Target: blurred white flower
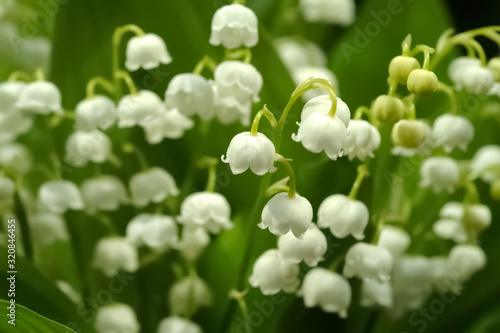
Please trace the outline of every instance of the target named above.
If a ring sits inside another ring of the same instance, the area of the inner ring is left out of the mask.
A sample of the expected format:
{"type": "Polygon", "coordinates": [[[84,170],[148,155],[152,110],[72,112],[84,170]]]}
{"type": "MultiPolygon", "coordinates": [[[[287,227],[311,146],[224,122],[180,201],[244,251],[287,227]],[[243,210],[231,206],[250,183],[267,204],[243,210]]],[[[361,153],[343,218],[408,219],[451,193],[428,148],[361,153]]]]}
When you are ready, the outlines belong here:
{"type": "Polygon", "coordinates": [[[450,64],[448,68],[448,75],[451,80],[454,84],[456,89],[459,90],[464,87],[464,73],[467,68],[472,67],[480,67],[480,61],[478,58],[474,58],[466,56],[461,56],[463,57],[458,57],[453,60],[450,64]]]}
{"type": "Polygon", "coordinates": [[[342,26],[348,26],[354,23],[356,6],[354,0],[300,0],[299,4],[305,19],[308,22],[318,22],[332,24],[336,24],[342,26]]]}
{"type": "Polygon", "coordinates": [[[156,333],[202,333],[202,329],[195,323],[187,319],[181,317],[175,316],[170,316],[163,319],[159,322],[158,327],[156,333]]]}
{"type": "Polygon", "coordinates": [[[59,215],[51,213],[37,213],[39,214],[32,215],[28,217],[28,220],[31,233],[32,239],[36,244],[45,245],[50,245],[58,241],[69,241],[69,235],[66,227],[66,223],[63,217],[59,215]]]}
{"type": "Polygon", "coordinates": [[[347,280],[339,274],[335,273],[323,268],[314,268],[305,275],[300,292],[304,299],[304,303],[306,307],[320,306],[325,312],[333,313],[334,312],[338,313],[341,318],[347,318],[347,310],[351,302],[351,287],[347,280]]]}
{"type": "Polygon", "coordinates": [[[447,265],[448,276],[453,279],[457,280],[459,282],[464,282],[470,278],[474,274],[486,266],[486,256],[483,250],[478,245],[456,245],[451,250],[448,258],[447,265]]]}
{"type": "Polygon", "coordinates": [[[244,102],[250,99],[254,102],[260,102],[259,94],[262,88],[263,82],[262,76],[253,65],[239,61],[225,61],[218,65],[214,72],[214,80],[218,88],[218,93],[222,96],[234,95],[240,101],[244,102]]]}
{"type": "Polygon", "coordinates": [[[0,145],[0,164],[9,174],[16,175],[22,175],[27,174],[31,170],[32,166],[32,158],[31,153],[23,144],[16,142],[7,143],[0,145]]]}
{"type": "Polygon", "coordinates": [[[66,161],[76,167],[84,167],[89,161],[95,163],[103,163],[108,160],[112,152],[112,146],[111,141],[107,135],[97,129],[92,131],[86,132],[81,131],[73,132],[68,138],[66,142],[66,161]]]}
{"type": "Polygon", "coordinates": [[[434,140],[432,137],[431,126],[425,122],[421,120],[415,120],[421,123],[421,130],[423,133],[423,138],[420,144],[416,147],[407,147],[396,145],[391,150],[392,155],[398,155],[406,157],[411,157],[416,155],[423,156],[427,156],[431,153],[434,146],[434,140]]]}
{"type": "Polygon", "coordinates": [[[146,134],[146,140],[151,144],[156,144],[161,142],[164,138],[173,139],[178,139],[182,137],[185,131],[191,129],[194,125],[195,122],[181,113],[176,109],[171,109],[164,112],[142,124],[146,134]]]}
{"type": "Polygon", "coordinates": [[[226,198],[219,193],[199,192],[188,195],[181,204],[181,214],[178,219],[180,223],[202,226],[212,233],[218,233],[223,229],[230,229],[234,226],[231,221],[231,208],[226,198]]]}
{"type": "Polygon", "coordinates": [[[449,157],[430,157],[423,162],[420,169],[420,179],[421,177],[420,186],[423,187],[432,187],[435,193],[444,190],[452,193],[459,182],[459,167],[456,161],[449,157]]]}
{"type": "Polygon", "coordinates": [[[16,140],[19,136],[27,132],[32,128],[33,122],[32,118],[30,116],[16,110],[12,110],[0,113],[0,143],[8,142],[16,140]]]}
{"type": "MultiPolygon", "coordinates": [[[[308,66],[306,67],[300,67],[295,69],[291,72],[292,78],[295,84],[298,85],[311,77],[325,79],[331,83],[335,88],[338,93],[339,90],[338,85],[338,81],[335,75],[329,68],[325,67],[308,66]]],[[[305,92],[302,96],[303,101],[307,101],[313,98],[324,95],[328,95],[328,92],[322,89],[312,89],[305,92]]]]}
{"type": "Polygon", "coordinates": [[[289,71],[293,72],[298,69],[304,67],[327,67],[327,57],[323,50],[319,46],[308,40],[300,37],[282,37],[275,39],[274,44],[279,56],[289,71]]]}
{"type": "Polygon", "coordinates": [[[233,174],[239,174],[250,168],[252,172],[258,175],[262,175],[268,172],[272,172],[276,171],[276,167],[273,166],[276,154],[274,145],[264,134],[260,133],[253,135],[249,132],[242,132],[233,137],[229,145],[226,155],[226,157],[222,156],[222,161],[225,163],[229,163],[229,165],[233,174]]]}
{"type": "Polygon", "coordinates": [[[389,225],[385,225],[382,229],[379,237],[377,245],[380,247],[386,248],[391,254],[394,260],[404,254],[410,245],[411,241],[410,235],[404,230],[400,228],[389,225]]]}
{"type": "Polygon", "coordinates": [[[464,243],[468,238],[467,232],[463,223],[464,207],[461,203],[457,202],[447,202],[441,209],[439,213],[439,219],[433,225],[433,232],[439,237],[443,239],[451,239],[458,243],[464,243]]]}
{"type": "Polygon", "coordinates": [[[138,93],[124,96],[119,102],[117,106],[118,126],[120,128],[132,127],[136,125],[142,125],[153,119],[157,118],[160,115],[165,112],[165,106],[159,97],[153,92],[146,90],[140,90],[138,93]]]}
{"type": "Polygon", "coordinates": [[[169,292],[169,296],[170,312],[175,316],[180,315],[185,317],[197,312],[200,307],[207,307],[212,305],[212,294],[208,286],[203,280],[196,276],[188,276],[172,285],[169,292]]]}
{"type": "Polygon", "coordinates": [[[238,100],[235,96],[231,95],[223,96],[225,95],[220,94],[217,85],[213,85],[214,100],[214,104],[215,116],[218,120],[220,122],[225,125],[238,121],[244,126],[250,125],[250,119],[252,107],[252,102],[250,98],[246,101],[242,102],[238,100]]]}
{"type": "Polygon", "coordinates": [[[135,272],[139,266],[139,262],[137,249],[123,237],[114,236],[100,239],[96,245],[94,250],[93,267],[102,271],[105,276],[109,278],[114,276],[121,270],[128,272],[135,272]]]}
{"type": "Polygon", "coordinates": [[[318,213],[318,226],[321,228],[329,228],[332,234],[338,238],[344,238],[351,234],[356,240],[361,240],[365,237],[364,232],[369,220],[369,213],[368,209],[364,203],[358,200],[354,200],[342,194],[335,194],[324,199],[319,208],[318,213]]]}
{"type": "Polygon", "coordinates": [[[193,261],[197,259],[201,254],[205,248],[209,245],[210,241],[210,237],[208,233],[204,227],[200,227],[193,225],[187,225],[183,227],[181,239],[180,240],[176,247],[182,254],[186,259],[193,261]]]}
{"type": "Polygon", "coordinates": [[[297,194],[293,197],[289,197],[287,192],[283,192],[277,194],[270,199],[265,206],[262,212],[262,222],[258,226],[263,229],[268,228],[270,232],[276,235],[285,235],[291,231],[295,237],[302,238],[304,234],[312,224],[313,212],[310,202],[305,198],[297,194]]]}
{"type": "Polygon", "coordinates": [[[491,211],[489,207],[483,204],[467,204],[464,208],[463,222],[466,228],[471,229],[478,231],[482,231],[490,226],[492,220],[492,216],[491,211]]]}
{"type": "Polygon", "coordinates": [[[254,12],[250,9],[239,4],[231,4],[219,8],[214,14],[211,25],[211,29],[210,44],[217,46],[221,45],[229,49],[239,48],[243,46],[248,47],[254,47],[258,42],[258,19],[254,12]]]}
{"type": "Polygon", "coordinates": [[[392,295],[392,290],[391,283],[388,281],[380,282],[376,280],[369,279],[365,279],[362,284],[361,291],[361,298],[360,302],[362,306],[369,307],[369,306],[378,305],[382,307],[391,307],[393,302],[392,295]]]}
{"type": "Polygon", "coordinates": [[[381,141],[381,137],[379,132],[375,126],[371,125],[368,121],[362,120],[351,120],[347,130],[350,132],[345,141],[343,146],[343,150],[350,160],[357,158],[363,161],[368,157],[374,157],[373,151],[379,148],[381,141]]]}
{"type": "Polygon", "coordinates": [[[309,266],[312,267],[317,266],[319,261],[323,261],[323,257],[327,250],[327,240],[325,236],[314,223],[309,228],[304,234],[302,239],[298,239],[292,232],[289,232],[285,235],[279,237],[278,244],[278,249],[282,258],[286,261],[297,264],[303,261],[309,266]]]}
{"type": "Polygon", "coordinates": [[[277,293],[281,290],[285,292],[291,292],[295,291],[299,283],[298,277],[299,269],[298,265],[284,260],[277,249],[271,249],[261,254],[254,264],[252,274],[249,279],[250,285],[255,288],[259,287],[263,295],[272,295],[277,293]]]}
{"type": "Polygon", "coordinates": [[[56,180],[52,181],[47,181],[41,185],[38,191],[38,200],[41,209],[57,214],[63,214],[69,209],[76,210],[80,210],[84,208],[84,206],[79,189],[73,182],[66,180],[56,180]]]}
{"type": "Polygon", "coordinates": [[[463,117],[450,114],[443,114],[435,119],[432,129],[432,136],[435,146],[442,146],[445,152],[449,153],[456,147],[457,147],[464,151],[467,150],[468,145],[474,137],[474,128],[468,119],[463,117]]]}
{"type": "Polygon", "coordinates": [[[475,154],[470,165],[471,173],[470,175],[472,178],[481,177],[483,181],[491,183],[500,178],[500,146],[496,145],[487,145],[480,148],[475,154]]]}
{"type": "Polygon", "coordinates": [[[154,249],[165,249],[176,245],[178,240],[178,229],[176,223],[170,216],[162,215],[158,215],[146,213],[142,213],[134,217],[128,224],[126,230],[126,237],[128,241],[138,247],[145,245],[154,249]]]}
{"type": "Polygon", "coordinates": [[[106,130],[115,124],[117,117],[117,113],[114,102],[106,96],[99,95],[94,97],[83,100],[77,104],[75,111],[75,129],[78,131],[92,131],[97,129],[106,130]]]}
{"type": "Polygon", "coordinates": [[[176,109],[181,113],[189,117],[197,114],[204,121],[210,120],[214,116],[213,99],[213,92],[210,84],[203,76],[191,73],[183,73],[175,76],[169,83],[165,93],[165,102],[168,109],[176,109]]]}
{"type": "Polygon", "coordinates": [[[122,181],[114,176],[106,175],[96,177],[87,179],[82,183],[81,188],[82,195],[86,210],[94,214],[97,210],[110,211],[118,210],[120,204],[126,204],[130,201],[125,187],[122,181]]]}
{"type": "Polygon", "coordinates": [[[134,205],[138,207],[142,207],[146,205],[150,202],[158,203],[161,202],[170,196],[177,196],[179,192],[174,179],[166,170],[158,167],[154,167],[136,174],[131,177],[129,185],[134,205]]]}
{"type": "Polygon", "coordinates": [[[0,113],[6,112],[15,109],[15,105],[19,98],[23,89],[28,85],[24,82],[18,81],[12,82],[5,82],[0,84],[0,113]]]}
{"type": "Polygon", "coordinates": [[[43,81],[35,81],[28,84],[22,91],[15,105],[16,108],[24,111],[28,111],[41,114],[49,114],[51,113],[62,114],[63,110],[61,104],[61,93],[58,87],[51,82],[43,81]]]}
{"type": "Polygon", "coordinates": [[[137,319],[134,311],[129,305],[122,303],[111,303],[113,304],[106,305],[102,307],[97,311],[94,325],[97,333],[140,333],[140,325],[137,319]]]}
{"type": "MultiPolygon", "coordinates": [[[[15,38],[10,35],[9,36],[10,45],[15,53],[14,59],[17,61],[19,67],[32,71],[39,69],[43,69],[46,73],[49,69],[51,57],[52,41],[46,37],[34,37],[31,32],[27,32],[31,38],[20,38],[22,42],[19,44],[19,37],[15,38]],[[16,45],[20,48],[16,49],[13,45],[16,45]]],[[[21,32],[27,31],[23,28],[21,32]]],[[[30,30],[33,28],[27,28],[30,30]]],[[[17,36],[20,36],[18,32],[17,36]]]]}
{"type": "Polygon", "coordinates": [[[346,277],[350,278],[356,276],[362,279],[373,279],[382,282],[389,280],[393,265],[393,260],[391,254],[387,249],[373,245],[361,242],[357,242],[348,251],[345,258],[345,263],[343,273],[346,277]]]}
{"type": "Polygon", "coordinates": [[[126,49],[126,59],[125,66],[130,71],[134,71],[141,68],[148,70],[158,67],[160,64],[168,64],[173,60],[168,52],[166,45],[163,39],[157,35],[152,33],[148,33],[140,36],[134,36],[128,41],[126,49]]]}
{"type": "Polygon", "coordinates": [[[488,94],[492,88],[495,82],[494,79],[493,74],[489,68],[481,67],[469,66],[463,70],[462,77],[462,83],[467,92],[471,94],[488,94]]]}

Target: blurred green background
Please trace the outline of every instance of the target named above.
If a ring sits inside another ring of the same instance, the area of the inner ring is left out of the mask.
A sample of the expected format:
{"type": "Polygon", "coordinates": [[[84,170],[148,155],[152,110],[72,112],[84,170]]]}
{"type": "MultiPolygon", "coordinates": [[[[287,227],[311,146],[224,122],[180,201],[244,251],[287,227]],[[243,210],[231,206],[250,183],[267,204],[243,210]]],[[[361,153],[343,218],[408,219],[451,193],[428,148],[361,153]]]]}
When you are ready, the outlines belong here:
{"type": "MultiPolygon", "coordinates": [[[[500,1],[400,0],[401,14],[393,15],[365,45],[356,43],[370,22],[377,22],[374,14],[386,9],[390,0],[364,0],[358,2],[356,22],[348,28],[306,23],[287,12],[286,7],[295,4],[294,0],[248,0],[247,5],[255,11],[260,21],[260,42],[253,50],[253,63],[265,78],[260,100],[276,113],[283,109],[295,85],[272,47],[273,39],[280,36],[300,35],[319,44],[328,55],[329,65],[339,80],[340,95],[353,112],[359,105],[369,105],[374,98],[386,91],[387,66],[392,58],[400,53],[400,44],[408,32],[412,34],[414,43],[434,46],[440,34],[452,25],[459,31],[500,23],[500,1]],[[348,56],[341,50],[346,44],[360,51],[348,56]]],[[[85,96],[85,85],[93,76],[111,77],[111,36],[116,26],[133,23],[164,38],[174,62],[151,71],[140,70],[131,74],[138,87],[155,91],[162,97],[169,81],[175,74],[192,71],[196,63],[206,54],[220,60],[224,49],[208,45],[211,18],[216,9],[230,1],[210,0],[113,1],[109,0],[62,0],[56,1],[27,0],[18,2],[32,8],[16,16],[25,38],[50,36],[52,44],[48,78],[62,90],[64,108],[71,111],[85,96]]],[[[394,321],[383,311],[358,307],[359,287],[355,282],[353,303],[347,321],[315,309],[304,308],[302,299],[286,294],[269,299],[253,288],[246,298],[250,312],[261,322],[254,332],[500,332],[500,244],[499,205],[490,199],[487,186],[480,182],[481,201],[491,207],[494,221],[479,241],[489,257],[487,267],[468,282],[464,292],[437,314],[427,318],[424,324],[414,321],[426,317],[417,311],[394,321]]],[[[26,259],[18,258],[18,287],[17,302],[38,313],[82,332],[93,332],[90,323],[92,312],[73,305],[53,284],[53,279],[63,279],[71,283],[92,304],[103,305],[99,291],[108,288],[108,281],[98,272],[90,269],[93,247],[97,240],[107,234],[100,221],[81,213],[71,211],[66,217],[73,241],[73,250],[65,244],[37,256],[43,257],[44,267],[35,266],[37,259],[29,245],[29,230],[24,228],[23,240],[26,244],[26,259]]],[[[230,289],[239,288],[249,272],[242,266],[245,249],[251,250],[250,263],[267,248],[275,247],[276,238],[267,231],[255,230],[255,239],[247,242],[258,221],[249,219],[259,184],[258,177],[248,172],[234,177],[226,165],[220,164],[218,176],[218,190],[228,198],[234,213],[235,228],[217,236],[198,262],[199,275],[214,289],[215,303],[212,308],[202,310],[192,318],[208,332],[242,332],[242,318],[235,302],[226,297],[230,289]]],[[[144,150],[151,165],[163,167],[174,175],[184,194],[205,188],[206,174],[200,170],[194,183],[183,184],[196,157],[202,154],[218,157],[224,154],[230,139],[244,129],[239,125],[223,126],[213,121],[205,140],[196,128],[180,140],[165,140],[156,146],[147,145],[141,128],[112,130],[108,133],[114,142],[115,151],[124,162],[121,170],[105,164],[103,172],[116,174],[126,182],[140,168],[134,158],[119,151],[121,144],[131,140],[144,150]]],[[[300,193],[310,200],[315,210],[325,197],[333,193],[347,193],[355,177],[355,163],[344,158],[334,162],[306,151],[298,144],[288,139],[296,129],[300,105],[296,105],[290,116],[282,149],[283,155],[294,159],[300,193]]],[[[167,291],[174,278],[170,266],[177,256],[168,253],[159,261],[140,270],[113,299],[131,304],[136,310],[144,332],[154,332],[159,321],[168,314],[167,291]]],[[[403,159],[389,155],[388,129],[383,129],[383,143],[372,166],[372,177],[365,181],[359,196],[374,213],[386,207],[390,190],[384,174],[397,170],[403,159]]],[[[431,191],[417,189],[419,164],[409,161],[414,171],[405,181],[405,194],[416,204],[408,224],[410,230],[417,224],[435,220],[440,207],[447,199],[460,199],[463,193],[436,196],[431,191]]],[[[479,99],[472,105],[460,101],[461,111],[472,119],[477,135],[466,153],[455,152],[454,157],[468,160],[481,145],[500,142],[500,123],[483,117],[481,111],[484,104],[496,100],[492,97],[479,99]]],[[[38,126],[19,139],[31,149],[38,163],[48,163],[47,134],[38,126]]],[[[448,111],[445,96],[437,95],[421,101],[417,106],[418,118],[431,118],[448,111]]],[[[52,132],[59,157],[64,155],[64,141],[73,129],[71,121],[66,120],[52,132]]],[[[130,206],[109,215],[122,234],[128,222],[138,211],[130,206]]],[[[63,177],[79,183],[94,173],[91,166],[81,169],[63,166],[63,177]]],[[[334,251],[328,262],[337,254],[345,252],[353,241],[328,238],[334,251]]],[[[2,54],[1,76],[5,78],[20,65],[2,54]]],[[[437,69],[438,77],[449,84],[445,69],[451,55],[437,69]]],[[[30,186],[34,191],[44,179],[35,173],[30,176],[30,186]]],[[[484,42],[489,56],[498,56],[497,46],[484,42]]],[[[435,253],[433,244],[424,247],[427,255],[435,253]]],[[[0,278],[5,281],[5,267],[1,266],[0,278]]],[[[285,175],[281,170],[272,178],[277,180],[285,175]]],[[[23,212],[20,206],[17,212],[22,224],[23,212]]],[[[441,295],[433,295],[431,303],[441,299],[441,295]]],[[[254,113],[262,106],[254,105],[254,113]]]]}

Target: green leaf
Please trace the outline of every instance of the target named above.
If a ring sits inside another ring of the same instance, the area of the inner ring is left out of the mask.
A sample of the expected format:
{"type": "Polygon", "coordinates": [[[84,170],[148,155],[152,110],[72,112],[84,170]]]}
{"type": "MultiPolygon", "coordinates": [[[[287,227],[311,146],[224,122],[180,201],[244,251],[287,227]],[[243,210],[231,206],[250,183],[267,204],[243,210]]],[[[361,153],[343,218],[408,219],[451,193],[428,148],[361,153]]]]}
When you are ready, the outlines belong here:
{"type": "Polygon", "coordinates": [[[3,318],[0,322],[0,331],[6,333],[25,333],[29,332],[46,333],[76,333],[75,331],[69,328],[47,318],[19,304],[10,302],[5,300],[0,300],[0,316],[3,318]],[[11,325],[9,322],[15,323],[11,325]]]}

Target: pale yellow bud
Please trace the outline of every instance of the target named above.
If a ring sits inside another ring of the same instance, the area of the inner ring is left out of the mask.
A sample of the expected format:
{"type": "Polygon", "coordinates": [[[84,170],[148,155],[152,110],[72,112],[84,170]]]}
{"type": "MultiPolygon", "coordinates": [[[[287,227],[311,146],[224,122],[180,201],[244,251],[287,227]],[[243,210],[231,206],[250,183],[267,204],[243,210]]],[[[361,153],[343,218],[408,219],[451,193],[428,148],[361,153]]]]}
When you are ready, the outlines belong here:
{"type": "Polygon", "coordinates": [[[420,69],[420,65],[417,59],[407,56],[397,56],[391,60],[389,67],[389,73],[390,77],[400,84],[406,85],[408,78],[410,74],[413,70],[420,69]]]}
{"type": "Polygon", "coordinates": [[[372,111],[376,119],[381,122],[393,123],[399,121],[403,117],[404,111],[404,104],[399,98],[391,96],[385,95],[379,95],[375,100],[372,105],[372,111]]]}
{"type": "Polygon", "coordinates": [[[430,95],[436,91],[438,87],[439,81],[435,73],[430,71],[421,69],[418,69],[411,72],[408,78],[407,85],[409,91],[414,94],[420,96],[430,95]]]}
{"type": "Polygon", "coordinates": [[[497,58],[492,58],[488,63],[488,67],[493,74],[493,75],[495,82],[500,82],[500,57],[495,57],[497,58]]]}
{"type": "Polygon", "coordinates": [[[409,148],[415,148],[419,146],[425,139],[427,135],[428,129],[423,122],[415,120],[401,120],[395,124],[392,130],[392,140],[394,145],[409,148]]]}

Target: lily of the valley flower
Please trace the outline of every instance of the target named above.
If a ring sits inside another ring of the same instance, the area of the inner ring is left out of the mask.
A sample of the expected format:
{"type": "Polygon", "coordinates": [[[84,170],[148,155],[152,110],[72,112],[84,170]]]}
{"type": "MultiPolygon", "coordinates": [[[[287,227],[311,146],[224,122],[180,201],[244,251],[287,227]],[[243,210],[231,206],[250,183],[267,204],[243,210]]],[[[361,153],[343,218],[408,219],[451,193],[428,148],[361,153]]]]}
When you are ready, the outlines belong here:
{"type": "Polygon", "coordinates": [[[134,311],[129,305],[122,303],[111,303],[113,304],[106,305],[102,307],[97,311],[94,325],[97,332],[100,333],[108,333],[112,332],[119,333],[139,333],[140,329],[140,325],[134,311]]]}
{"type": "Polygon", "coordinates": [[[26,83],[18,81],[12,82],[5,82],[0,84],[0,113],[6,112],[15,109],[15,105],[19,98],[23,90],[26,86],[26,83]]]}
{"type": "Polygon", "coordinates": [[[451,239],[458,243],[461,243],[466,241],[468,237],[463,220],[464,212],[464,208],[462,204],[458,202],[449,202],[444,205],[441,209],[439,213],[439,219],[434,223],[433,228],[434,233],[441,238],[446,239],[451,239]]]}
{"type": "Polygon", "coordinates": [[[169,292],[169,296],[170,310],[173,315],[180,315],[185,316],[196,312],[201,307],[211,306],[212,302],[212,294],[208,286],[203,280],[196,276],[188,276],[172,285],[169,292]]]}
{"type": "Polygon", "coordinates": [[[16,142],[11,142],[0,145],[0,164],[4,170],[10,174],[15,175],[23,175],[27,173],[31,170],[32,166],[32,157],[30,151],[23,144],[16,142]]]}
{"type": "Polygon", "coordinates": [[[118,127],[123,128],[132,127],[136,125],[142,125],[156,118],[160,115],[165,112],[165,106],[157,94],[147,90],[142,90],[135,94],[127,95],[120,100],[117,107],[118,127]]]}
{"type": "Polygon", "coordinates": [[[102,271],[107,278],[115,276],[121,269],[127,272],[133,272],[137,270],[139,265],[138,262],[138,253],[136,248],[123,237],[114,236],[112,237],[102,238],[96,245],[94,250],[93,267],[102,271]]]}
{"type": "Polygon", "coordinates": [[[458,281],[459,282],[464,282],[470,278],[475,273],[483,268],[486,263],[486,256],[483,250],[478,245],[455,245],[450,252],[447,263],[448,275],[449,277],[458,281]]]}
{"type": "Polygon", "coordinates": [[[449,114],[443,114],[435,119],[432,129],[432,136],[435,146],[442,146],[445,152],[449,153],[456,147],[464,151],[466,150],[468,145],[474,136],[474,129],[470,121],[463,117],[449,114]]]}
{"type": "Polygon", "coordinates": [[[190,129],[194,126],[194,122],[176,109],[171,109],[164,112],[142,124],[146,134],[146,140],[151,144],[156,144],[161,142],[164,138],[173,139],[180,139],[184,134],[184,132],[190,129]]]}
{"type": "Polygon", "coordinates": [[[381,136],[375,126],[364,120],[351,120],[348,129],[350,133],[344,143],[343,150],[347,155],[350,160],[357,158],[363,162],[368,156],[373,158],[373,151],[379,148],[381,141],[381,136]]]}
{"type": "Polygon", "coordinates": [[[166,45],[163,39],[157,35],[152,33],[148,33],[140,36],[134,36],[128,41],[126,51],[126,61],[125,65],[129,71],[134,71],[141,68],[148,70],[158,67],[160,63],[163,64],[168,64],[173,60],[167,50],[166,45]]]}
{"type": "Polygon", "coordinates": [[[391,254],[394,260],[395,260],[406,252],[411,242],[411,237],[407,232],[400,228],[389,225],[387,225],[382,228],[377,245],[380,247],[386,248],[391,254]]]}
{"type": "Polygon", "coordinates": [[[360,302],[362,306],[369,306],[378,305],[384,307],[391,307],[393,303],[393,299],[391,283],[388,281],[380,282],[376,280],[368,279],[364,279],[361,290],[361,298],[360,302]]]}
{"type": "Polygon", "coordinates": [[[451,80],[454,84],[456,89],[459,90],[463,88],[465,79],[464,74],[465,70],[470,67],[480,67],[480,61],[478,58],[474,58],[466,56],[462,57],[458,57],[453,60],[450,64],[448,68],[448,75],[451,80]]]}
{"type": "Polygon", "coordinates": [[[500,146],[496,145],[486,145],[479,149],[476,153],[473,158],[470,166],[471,172],[471,177],[475,178],[480,176],[485,182],[491,183],[500,178],[500,146]]]}
{"type": "Polygon", "coordinates": [[[51,113],[62,114],[63,110],[61,104],[61,94],[59,88],[51,82],[43,81],[35,81],[28,84],[22,91],[16,103],[16,108],[24,111],[28,111],[41,114],[49,114],[51,113]]]}
{"type": "Polygon", "coordinates": [[[342,26],[349,26],[355,21],[355,0],[300,0],[300,7],[306,21],[311,22],[317,22],[335,24],[342,26]]]}
{"type": "Polygon", "coordinates": [[[484,67],[476,66],[478,67],[472,66],[464,69],[462,75],[463,85],[467,92],[471,94],[488,94],[495,83],[494,79],[493,74],[490,69],[484,67]]]}
{"type": "Polygon", "coordinates": [[[145,245],[154,249],[163,249],[177,245],[178,235],[178,229],[176,223],[170,216],[149,214],[150,213],[142,213],[133,218],[127,225],[126,233],[126,237],[128,241],[138,247],[145,245]]]}
{"type": "Polygon", "coordinates": [[[228,49],[232,49],[244,46],[247,47],[254,47],[258,42],[258,19],[254,12],[250,9],[244,6],[237,4],[232,4],[221,7],[217,10],[212,18],[211,29],[210,44],[217,46],[217,45],[221,45],[228,49]]]}
{"type": "Polygon", "coordinates": [[[31,117],[18,110],[14,109],[6,112],[0,112],[0,143],[10,142],[17,139],[21,135],[27,132],[32,128],[33,122],[31,117]]]}
{"type": "Polygon", "coordinates": [[[389,280],[393,265],[393,260],[391,254],[387,249],[373,245],[361,242],[358,242],[349,249],[346,255],[343,273],[348,278],[356,276],[362,279],[373,279],[382,282],[389,280]]]}
{"type": "Polygon", "coordinates": [[[193,261],[197,259],[201,254],[206,247],[210,242],[210,237],[207,231],[204,227],[193,225],[187,225],[183,227],[182,232],[181,238],[179,242],[176,247],[182,254],[184,258],[193,261]]]}
{"type": "Polygon", "coordinates": [[[202,329],[195,323],[187,319],[181,317],[175,316],[170,316],[161,320],[158,325],[157,333],[202,333],[202,329]]]}
{"type": "MultiPolygon", "coordinates": [[[[338,82],[337,78],[333,72],[329,68],[325,66],[322,67],[318,66],[307,66],[303,67],[295,68],[291,73],[294,84],[299,85],[306,80],[312,77],[324,79],[328,81],[335,87],[336,91],[338,91],[338,82]]],[[[328,92],[322,89],[311,89],[303,94],[301,98],[305,101],[308,101],[314,98],[321,96],[328,96],[328,92]]]]}
{"type": "MultiPolygon", "coordinates": [[[[304,106],[301,112],[301,122],[305,121],[311,114],[316,113],[320,113],[327,114],[331,111],[332,101],[329,95],[322,95],[313,98],[308,101],[304,106]]],[[[349,108],[345,102],[337,96],[337,107],[335,117],[340,119],[347,129],[349,127],[351,114],[349,108]]]]}
{"type": "Polygon", "coordinates": [[[445,190],[449,192],[453,192],[459,181],[459,167],[456,161],[449,157],[430,157],[423,162],[420,169],[420,176],[421,178],[420,187],[432,187],[436,193],[445,190]]]}
{"type": "Polygon", "coordinates": [[[38,200],[41,209],[57,214],[64,214],[68,209],[77,210],[81,210],[84,206],[82,198],[79,189],[73,182],[65,180],[60,180],[56,181],[49,181],[42,184],[38,192],[38,200]]]}
{"type": "Polygon", "coordinates": [[[327,249],[327,241],[325,236],[314,223],[309,228],[305,233],[302,239],[299,239],[291,232],[279,237],[278,244],[278,249],[282,258],[286,261],[297,264],[303,261],[309,266],[312,267],[317,266],[319,261],[323,260],[323,257],[327,249]]]}
{"type": "Polygon", "coordinates": [[[165,102],[168,109],[176,109],[181,113],[189,117],[197,114],[202,120],[209,120],[214,116],[213,99],[213,91],[208,81],[201,75],[190,73],[183,73],[175,76],[170,82],[165,93],[165,102]]]}
{"type": "Polygon", "coordinates": [[[250,276],[249,281],[250,285],[255,288],[259,287],[261,291],[264,295],[272,295],[277,293],[281,290],[285,292],[291,292],[295,291],[299,283],[297,276],[298,276],[299,269],[298,265],[284,260],[281,256],[278,250],[272,249],[263,253],[256,261],[253,267],[252,275],[250,276]]]}
{"type": "Polygon", "coordinates": [[[75,111],[75,129],[78,131],[92,131],[98,129],[105,130],[113,126],[117,118],[117,113],[114,102],[109,98],[105,96],[96,96],[85,100],[84,100],[77,104],[75,111]]]}
{"type": "Polygon", "coordinates": [[[239,100],[243,102],[250,99],[254,102],[260,102],[259,94],[262,88],[263,82],[262,76],[253,65],[238,61],[225,61],[218,65],[214,72],[214,80],[218,88],[218,93],[222,96],[234,95],[239,100]]]}
{"type": "Polygon", "coordinates": [[[106,175],[88,179],[83,182],[81,186],[82,197],[86,208],[90,213],[94,213],[98,210],[109,211],[113,211],[118,209],[120,204],[127,204],[129,201],[128,195],[125,186],[121,180],[114,176],[106,175]]]}
{"type": "Polygon", "coordinates": [[[174,179],[168,172],[163,169],[158,167],[154,167],[134,175],[130,180],[129,187],[131,192],[133,204],[138,207],[142,207],[146,205],[150,202],[158,203],[161,202],[170,196],[177,196],[179,192],[174,179]]]}
{"type": "Polygon", "coordinates": [[[95,163],[103,163],[111,156],[111,141],[107,135],[97,129],[89,132],[84,132],[80,131],[72,133],[68,138],[66,142],[66,161],[76,167],[84,167],[89,161],[95,163]]]}
{"type": "Polygon", "coordinates": [[[58,241],[69,241],[69,236],[68,232],[66,228],[66,223],[63,217],[59,215],[51,213],[39,213],[28,217],[29,225],[33,241],[37,244],[44,245],[49,245],[53,244],[58,241]]]}

